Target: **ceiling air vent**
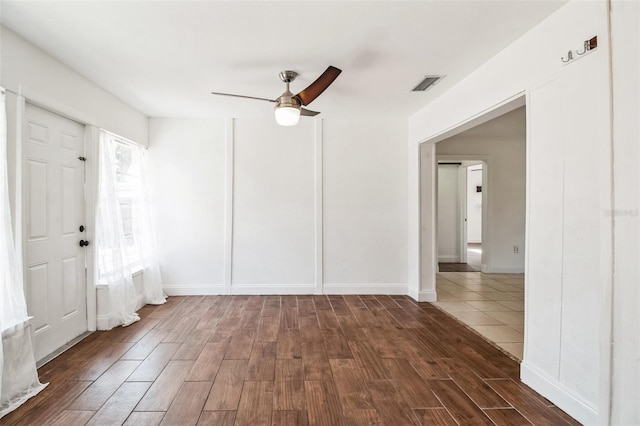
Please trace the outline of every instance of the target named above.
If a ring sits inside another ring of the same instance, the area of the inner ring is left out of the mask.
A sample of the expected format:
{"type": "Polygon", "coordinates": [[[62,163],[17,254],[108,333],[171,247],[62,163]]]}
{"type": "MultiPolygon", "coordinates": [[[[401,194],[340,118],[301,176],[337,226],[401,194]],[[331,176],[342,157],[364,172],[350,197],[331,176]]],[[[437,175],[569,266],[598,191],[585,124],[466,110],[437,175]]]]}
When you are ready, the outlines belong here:
{"type": "Polygon", "coordinates": [[[415,92],[420,91],[425,91],[441,79],[444,76],[427,75],[424,79],[411,90],[415,92]]]}

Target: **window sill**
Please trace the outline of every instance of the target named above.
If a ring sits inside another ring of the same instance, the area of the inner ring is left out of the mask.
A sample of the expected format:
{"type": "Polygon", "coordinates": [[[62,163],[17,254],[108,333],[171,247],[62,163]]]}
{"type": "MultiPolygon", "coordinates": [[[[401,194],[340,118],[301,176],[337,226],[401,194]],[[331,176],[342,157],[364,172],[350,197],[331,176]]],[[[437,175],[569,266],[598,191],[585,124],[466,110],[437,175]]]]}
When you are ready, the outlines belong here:
{"type": "MultiPolygon", "coordinates": [[[[143,267],[140,265],[138,265],[132,268],[132,278],[135,278],[143,274],[143,267]]],[[[108,287],[108,282],[104,279],[98,279],[96,285],[96,289],[103,289],[108,287]]]]}

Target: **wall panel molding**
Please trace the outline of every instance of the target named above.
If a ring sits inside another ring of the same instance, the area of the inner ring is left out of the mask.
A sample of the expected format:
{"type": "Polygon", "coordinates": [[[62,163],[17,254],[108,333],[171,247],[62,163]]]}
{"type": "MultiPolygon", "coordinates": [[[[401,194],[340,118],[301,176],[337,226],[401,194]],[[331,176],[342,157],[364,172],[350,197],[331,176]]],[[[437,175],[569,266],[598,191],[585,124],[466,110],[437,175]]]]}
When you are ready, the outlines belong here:
{"type": "Polygon", "coordinates": [[[233,255],[233,198],[234,158],[234,118],[226,119],[225,126],[226,127],[225,134],[225,217],[224,268],[224,294],[231,294],[233,255]]]}
{"type": "Polygon", "coordinates": [[[318,118],[315,122],[315,227],[316,225],[315,234],[316,253],[315,264],[315,294],[323,294],[323,290],[324,278],[323,279],[324,266],[323,253],[324,249],[323,244],[323,208],[324,204],[323,193],[323,181],[324,177],[323,172],[323,120],[318,118]]]}

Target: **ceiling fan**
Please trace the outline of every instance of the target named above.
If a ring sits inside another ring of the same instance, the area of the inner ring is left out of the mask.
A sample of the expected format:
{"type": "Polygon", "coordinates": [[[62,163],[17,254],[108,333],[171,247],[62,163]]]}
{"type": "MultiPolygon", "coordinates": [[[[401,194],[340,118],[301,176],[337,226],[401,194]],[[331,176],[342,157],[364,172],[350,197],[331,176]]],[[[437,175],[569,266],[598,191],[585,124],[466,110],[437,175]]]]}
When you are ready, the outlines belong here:
{"type": "Polygon", "coordinates": [[[297,124],[300,116],[314,116],[320,114],[320,112],[312,111],[302,107],[308,105],[320,95],[338,76],[343,71],[330,65],[316,80],[303,90],[295,95],[289,91],[289,84],[294,81],[298,73],[290,70],[286,70],[279,73],[279,77],[286,85],[286,90],[275,100],[264,98],[233,94],[216,92],[211,92],[211,94],[268,101],[275,103],[275,117],[278,124],[284,126],[293,126],[297,124]]]}

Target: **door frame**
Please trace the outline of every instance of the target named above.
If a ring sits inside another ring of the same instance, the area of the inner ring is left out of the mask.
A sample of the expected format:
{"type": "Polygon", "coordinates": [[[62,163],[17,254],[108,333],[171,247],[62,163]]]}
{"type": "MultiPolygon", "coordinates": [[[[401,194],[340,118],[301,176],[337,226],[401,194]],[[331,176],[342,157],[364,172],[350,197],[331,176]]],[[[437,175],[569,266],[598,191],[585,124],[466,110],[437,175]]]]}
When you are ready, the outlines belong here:
{"type": "MultiPolygon", "coordinates": [[[[460,249],[461,253],[461,259],[465,259],[460,263],[467,263],[468,259],[468,205],[469,191],[468,184],[469,168],[474,166],[481,165],[482,167],[482,178],[481,183],[482,187],[481,198],[482,196],[481,219],[481,232],[484,232],[484,227],[486,224],[484,219],[487,214],[487,210],[489,206],[485,201],[488,196],[488,191],[485,195],[486,186],[484,170],[487,166],[486,161],[474,161],[464,160],[461,167],[465,170],[459,175],[464,177],[460,180],[465,182],[460,187],[460,209],[461,209],[459,226],[461,235],[460,249]]],[[[481,255],[481,266],[482,264],[482,253],[481,255]]]]}
{"type": "MultiPolygon", "coordinates": [[[[7,102],[8,117],[15,115],[15,121],[8,120],[8,146],[12,144],[9,138],[12,134],[10,128],[16,129],[13,133],[14,159],[15,165],[12,178],[14,182],[15,201],[14,214],[14,237],[17,255],[24,270],[24,261],[26,254],[26,245],[24,241],[24,235],[26,223],[23,218],[24,213],[24,202],[22,194],[23,183],[24,139],[27,124],[26,115],[26,104],[28,103],[52,113],[84,125],[85,163],[85,180],[84,184],[85,202],[85,217],[86,237],[90,242],[95,242],[95,204],[97,197],[97,146],[99,134],[99,130],[94,121],[87,118],[73,109],[50,102],[36,94],[31,94],[26,98],[21,92],[15,95],[15,103],[7,102]]],[[[95,274],[95,244],[90,244],[85,251],[85,260],[86,270],[85,275],[86,299],[87,331],[95,331],[97,310],[95,274]]],[[[26,292],[26,275],[23,275],[23,288],[26,292]]]]}
{"type": "MultiPolygon", "coordinates": [[[[410,282],[415,282],[417,286],[409,285],[408,294],[415,299],[421,301],[437,301],[436,284],[436,276],[438,272],[436,238],[435,232],[436,224],[434,183],[437,175],[436,143],[456,135],[499,116],[525,105],[526,91],[523,90],[512,95],[495,104],[488,107],[424,139],[419,140],[416,147],[417,159],[417,170],[410,171],[411,177],[417,181],[414,188],[417,193],[417,204],[413,205],[418,216],[410,215],[410,232],[417,234],[414,240],[410,241],[410,257],[411,261],[410,282]]],[[[483,180],[488,183],[488,178],[483,180]]],[[[486,173],[483,178],[487,177],[486,173]]]]}
{"type": "Polygon", "coordinates": [[[467,204],[468,168],[463,161],[458,170],[458,205],[459,211],[457,216],[458,226],[458,243],[459,259],[460,263],[467,264],[467,204]]]}

